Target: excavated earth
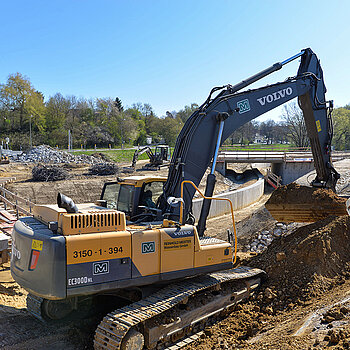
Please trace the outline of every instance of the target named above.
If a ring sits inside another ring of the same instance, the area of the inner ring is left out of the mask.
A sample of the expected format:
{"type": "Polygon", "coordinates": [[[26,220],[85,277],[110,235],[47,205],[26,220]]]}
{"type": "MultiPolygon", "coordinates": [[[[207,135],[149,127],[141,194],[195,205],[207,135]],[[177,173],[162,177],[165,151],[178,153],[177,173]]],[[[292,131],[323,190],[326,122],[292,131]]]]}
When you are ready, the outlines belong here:
{"type": "MultiPolygon", "coordinates": [[[[329,216],[310,224],[301,224],[275,238],[269,246],[260,254],[248,252],[238,254],[240,264],[258,267],[265,270],[269,276],[258,293],[252,296],[249,301],[237,305],[230,314],[216,320],[212,326],[206,328],[198,340],[188,345],[186,349],[257,349],[275,350],[334,349],[350,349],[350,216],[329,216]]],[[[26,291],[11,280],[8,271],[9,266],[4,265],[0,271],[0,348],[9,349],[91,349],[93,333],[96,323],[88,320],[73,320],[64,324],[45,326],[30,317],[25,310],[26,291]]],[[[276,222],[263,206],[269,195],[265,195],[259,202],[236,213],[239,247],[243,248],[247,241],[247,237],[275,226],[276,222]]],[[[226,228],[230,226],[229,215],[221,218],[211,219],[208,223],[208,235],[225,238],[226,228]]],[[[345,200],[316,189],[313,193],[305,192],[301,194],[304,201],[313,204],[311,200],[343,204],[345,200]]],[[[296,198],[295,193],[288,199],[294,203],[299,203],[301,197],[296,198]]],[[[276,202],[284,201],[289,194],[285,192],[276,202]]],[[[275,191],[272,201],[278,197],[275,191]]]]}
{"type": "Polygon", "coordinates": [[[310,349],[327,347],[338,349],[348,349],[350,345],[350,254],[349,246],[350,238],[350,216],[329,217],[321,221],[301,227],[288,236],[275,241],[271,245],[265,252],[260,255],[245,258],[241,264],[262,268],[268,273],[268,278],[262,290],[247,303],[237,306],[231,315],[211,328],[206,329],[200,340],[188,347],[188,349],[310,349]]]}
{"type": "Polygon", "coordinates": [[[294,183],[288,185],[279,187],[272,195],[266,204],[266,208],[270,211],[271,215],[278,221],[285,222],[312,222],[324,219],[325,218],[330,215],[334,215],[338,216],[347,215],[346,208],[346,198],[341,197],[336,194],[330,189],[316,188],[307,187],[294,183]]]}

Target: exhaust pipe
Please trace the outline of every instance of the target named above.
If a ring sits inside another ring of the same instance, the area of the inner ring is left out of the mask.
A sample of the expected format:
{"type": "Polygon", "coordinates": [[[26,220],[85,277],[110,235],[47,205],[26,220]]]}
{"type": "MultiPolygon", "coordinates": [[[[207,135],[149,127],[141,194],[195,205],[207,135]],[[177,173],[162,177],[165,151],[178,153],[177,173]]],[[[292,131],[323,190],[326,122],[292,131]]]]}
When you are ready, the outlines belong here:
{"type": "Polygon", "coordinates": [[[58,193],[57,198],[57,203],[59,208],[61,208],[66,209],[67,213],[78,213],[78,209],[73,200],[70,198],[60,193],[58,193]]]}

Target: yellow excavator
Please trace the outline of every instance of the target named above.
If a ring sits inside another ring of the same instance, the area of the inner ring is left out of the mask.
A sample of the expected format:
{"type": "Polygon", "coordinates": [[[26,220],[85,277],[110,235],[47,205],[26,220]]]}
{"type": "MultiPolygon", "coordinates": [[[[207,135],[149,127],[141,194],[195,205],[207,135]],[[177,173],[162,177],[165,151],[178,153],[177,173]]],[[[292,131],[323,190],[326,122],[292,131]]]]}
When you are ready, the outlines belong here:
{"type": "Polygon", "coordinates": [[[0,164],[9,164],[9,157],[4,154],[3,155],[2,148],[0,145],[0,164]]]}
{"type": "Polygon", "coordinates": [[[312,185],[334,188],[339,175],[333,168],[330,157],[332,132],[329,112],[331,105],[326,102],[323,75],[318,59],[311,49],[306,49],[291,58],[275,64],[238,84],[214,88],[205,102],[189,118],[178,136],[167,178],[134,176],[105,184],[100,200],[95,203],[75,204],[73,200],[59,193],[56,205],[37,205],[33,210],[33,217],[22,218],[16,222],[12,237],[11,273],[14,279],[29,292],[27,303],[28,311],[40,320],[61,319],[78,309],[82,303],[100,296],[121,298],[126,304],[107,314],[96,329],[94,340],[94,349],[143,349],[168,348],[201,330],[214,318],[229,312],[236,303],[248,297],[261,283],[265,274],[262,270],[246,267],[235,268],[237,244],[233,221],[233,233],[229,232],[227,241],[204,235],[215,183],[215,168],[219,147],[233,132],[245,123],[298,96],[304,116],[314,156],[317,175],[312,185]],[[253,90],[239,91],[297,58],[302,58],[297,75],[282,82],[253,90]],[[197,223],[192,213],[192,199],[208,166],[212,169],[208,176],[201,213],[197,223]]]}

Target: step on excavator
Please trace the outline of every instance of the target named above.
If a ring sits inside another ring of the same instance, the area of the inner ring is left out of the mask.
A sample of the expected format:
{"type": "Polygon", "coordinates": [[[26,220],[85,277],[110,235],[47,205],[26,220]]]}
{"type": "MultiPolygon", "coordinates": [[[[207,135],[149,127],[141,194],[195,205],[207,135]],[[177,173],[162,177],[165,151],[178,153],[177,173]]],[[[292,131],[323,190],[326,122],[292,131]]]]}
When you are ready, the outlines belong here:
{"type": "MultiPolygon", "coordinates": [[[[121,298],[125,304],[106,315],[95,330],[94,349],[139,349],[170,348],[199,331],[215,318],[227,314],[235,304],[249,297],[262,282],[265,274],[262,270],[242,266],[235,268],[237,245],[234,223],[226,241],[204,235],[215,184],[215,168],[220,145],[239,127],[262,114],[298,96],[303,112],[314,157],[317,175],[311,185],[334,188],[339,176],[331,164],[332,125],[329,112],[333,103],[326,102],[322,69],[316,55],[308,48],[282,62],[277,63],[234,86],[228,85],[213,88],[208,98],[187,120],[177,139],[167,178],[133,176],[105,184],[100,200],[95,203],[75,204],[71,199],[59,193],[56,205],[36,205],[33,210],[33,217],[23,217],[16,222],[13,232],[11,270],[13,278],[28,291],[27,306],[29,312],[42,321],[61,319],[79,310],[81,303],[99,296],[121,298]],[[302,59],[297,75],[282,82],[251,90],[241,90],[298,58],[302,59]],[[207,178],[202,209],[197,224],[192,212],[192,199],[208,166],[212,168],[207,178]]],[[[227,200],[229,206],[233,217],[232,203],[227,200]]]]}

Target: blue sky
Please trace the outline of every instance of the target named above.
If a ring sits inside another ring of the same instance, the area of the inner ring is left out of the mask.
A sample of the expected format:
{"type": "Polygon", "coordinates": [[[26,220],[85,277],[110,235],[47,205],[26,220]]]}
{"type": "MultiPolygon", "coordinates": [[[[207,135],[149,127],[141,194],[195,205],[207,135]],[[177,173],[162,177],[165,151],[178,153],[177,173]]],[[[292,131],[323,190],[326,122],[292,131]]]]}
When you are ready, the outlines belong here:
{"type": "MultiPolygon", "coordinates": [[[[167,111],[178,110],[193,102],[203,103],[212,87],[229,83],[234,84],[279,61],[286,59],[306,47],[311,47],[321,60],[328,92],[327,99],[334,99],[336,107],[350,103],[349,83],[350,79],[350,26],[348,20],[350,9],[350,1],[297,0],[291,1],[244,1],[202,0],[96,1],[83,0],[57,1],[1,1],[0,2],[1,53],[0,58],[0,83],[4,83],[10,73],[19,72],[29,77],[35,88],[42,92],[47,98],[57,92],[84,97],[119,97],[125,106],[138,102],[150,103],[159,117],[167,111]]],[[[295,61],[254,86],[277,82],[296,74],[299,62],[295,61]]],[[[275,111],[263,118],[278,117],[279,111],[275,111]]]]}

